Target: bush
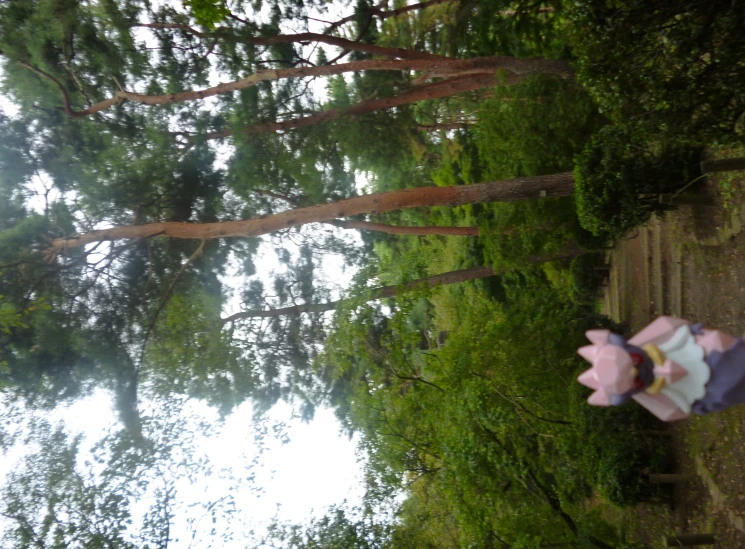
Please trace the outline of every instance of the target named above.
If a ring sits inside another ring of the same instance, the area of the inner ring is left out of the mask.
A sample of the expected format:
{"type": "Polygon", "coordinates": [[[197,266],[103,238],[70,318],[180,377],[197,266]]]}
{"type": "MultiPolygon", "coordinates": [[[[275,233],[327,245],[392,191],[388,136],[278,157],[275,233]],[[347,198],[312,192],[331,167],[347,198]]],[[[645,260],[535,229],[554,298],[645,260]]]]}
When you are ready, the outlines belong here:
{"type": "Polygon", "coordinates": [[[496,96],[482,103],[478,126],[474,129],[474,136],[484,168],[484,180],[496,180],[524,176],[550,174],[571,170],[574,156],[582,150],[590,138],[606,121],[589,95],[576,82],[541,76],[527,78],[521,85],[497,87],[493,92],[496,96]]]}
{"type": "Polygon", "coordinates": [[[704,2],[697,0],[617,0],[613,2],[599,2],[595,0],[579,0],[567,6],[568,28],[578,71],[578,79],[590,92],[608,117],[615,123],[642,122],[649,131],[685,143],[705,144],[711,140],[725,140],[731,137],[745,109],[745,7],[741,1],[715,0],[704,2]]]}
{"type": "Polygon", "coordinates": [[[644,429],[659,429],[660,421],[634,402],[621,406],[604,408],[591,406],[585,400],[589,391],[574,383],[570,388],[572,402],[571,417],[574,427],[566,442],[569,446],[565,451],[570,455],[575,452],[581,456],[581,468],[587,482],[605,501],[618,506],[631,506],[636,504],[660,499],[660,486],[649,483],[647,474],[666,471],[667,451],[663,440],[659,438],[646,438],[641,434],[644,429]]]}
{"type": "Polygon", "coordinates": [[[602,254],[594,253],[589,254],[584,254],[574,258],[570,264],[570,283],[574,299],[579,302],[585,302],[594,300],[603,281],[605,274],[596,268],[603,266],[605,262],[602,254]]]}
{"type": "Polygon", "coordinates": [[[598,132],[575,161],[575,196],[580,222],[584,228],[596,235],[605,234],[612,238],[620,238],[634,227],[647,221],[654,211],[664,211],[665,207],[659,203],[659,193],[674,191],[697,175],[697,162],[700,156],[698,149],[661,143],[643,143],[625,129],[614,126],[607,126],[598,132]]]}

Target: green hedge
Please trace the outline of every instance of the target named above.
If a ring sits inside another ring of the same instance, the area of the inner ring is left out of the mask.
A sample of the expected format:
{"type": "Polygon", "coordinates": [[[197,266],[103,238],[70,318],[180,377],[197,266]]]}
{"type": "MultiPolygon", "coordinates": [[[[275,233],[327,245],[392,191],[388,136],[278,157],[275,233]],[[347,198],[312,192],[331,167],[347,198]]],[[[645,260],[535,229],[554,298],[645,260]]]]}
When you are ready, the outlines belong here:
{"type": "Polygon", "coordinates": [[[614,124],[640,123],[651,133],[684,143],[707,144],[713,140],[722,141],[742,133],[745,103],[745,3],[741,0],[616,0],[609,2],[594,0],[577,0],[566,4],[567,31],[573,50],[579,80],[588,90],[614,124]]]}
{"type": "Polygon", "coordinates": [[[575,196],[580,222],[584,228],[596,235],[607,235],[612,238],[619,238],[636,226],[645,223],[653,213],[666,209],[659,202],[659,194],[679,189],[697,175],[700,152],[697,148],[660,143],[642,142],[638,135],[618,126],[607,126],[596,133],[580,155],[575,159],[575,196]]]}
{"type": "Polygon", "coordinates": [[[598,270],[598,267],[602,267],[605,263],[603,255],[599,253],[588,253],[574,258],[569,265],[570,281],[574,299],[579,302],[586,302],[593,301],[598,294],[599,289],[602,284],[605,274],[602,270],[598,270]]]}

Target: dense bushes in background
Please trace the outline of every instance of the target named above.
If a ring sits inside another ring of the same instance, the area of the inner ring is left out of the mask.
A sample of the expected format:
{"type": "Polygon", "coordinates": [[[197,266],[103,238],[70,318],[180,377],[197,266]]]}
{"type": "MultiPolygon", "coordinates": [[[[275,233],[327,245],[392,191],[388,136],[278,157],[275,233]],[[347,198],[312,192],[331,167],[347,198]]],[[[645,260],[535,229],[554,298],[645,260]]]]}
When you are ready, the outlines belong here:
{"type": "Polygon", "coordinates": [[[604,255],[599,253],[586,253],[572,259],[569,267],[570,281],[572,296],[579,302],[592,302],[598,295],[599,288],[603,281],[605,274],[601,269],[605,262],[604,255]]]}
{"type": "Polygon", "coordinates": [[[742,122],[745,111],[745,2],[741,0],[662,0],[651,2],[647,0],[620,0],[612,2],[582,0],[566,4],[568,19],[567,29],[578,69],[578,79],[593,96],[603,111],[615,124],[642,123],[647,132],[684,142],[704,144],[712,140],[729,140],[743,134],[742,122]]]}
{"type": "Polygon", "coordinates": [[[574,424],[572,432],[565,439],[565,451],[571,456],[575,451],[581,463],[580,467],[586,481],[604,500],[619,506],[629,506],[640,502],[661,500],[661,486],[649,483],[647,474],[666,471],[667,458],[664,442],[659,438],[648,436],[643,433],[659,429],[660,422],[640,406],[630,403],[626,406],[602,408],[590,406],[584,401],[590,391],[576,384],[568,389],[570,412],[574,424]]]}
{"type": "Polygon", "coordinates": [[[741,140],[745,134],[745,2],[741,0],[715,0],[708,2],[693,0],[621,0],[610,2],[581,0],[565,4],[566,26],[579,81],[613,125],[598,132],[576,160],[576,196],[579,216],[583,226],[594,233],[618,237],[648,220],[651,214],[662,209],[656,195],[677,190],[695,176],[694,164],[699,160],[695,148],[722,142],[741,140]]]}
{"type": "MultiPolygon", "coordinates": [[[[575,351],[585,340],[584,331],[589,325],[596,326],[597,316],[589,303],[578,303],[553,286],[539,266],[504,275],[498,282],[504,287],[501,301],[489,299],[480,283],[442,288],[429,295],[432,302],[449,311],[449,335],[443,347],[423,342],[421,333],[447,327],[436,324],[422,299],[398,299],[392,318],[384,319],[371,310],[363,311],[366,327],[341,318],[327,341],[323,367],[339,386],[350,380],[348,406],[336,409],[346,425],[362,433],[368,456],[368,475],[379,488],[396,482],[409,490],[411,498],[404,511],[410,521],[404,527],[434,530],[445,536],[444,519],[455,537],[446,547],[491,547],[482,541],[494,535],[516,540],[530,532],[536,544],[570,543],[574,536],[557,515],[557,507],[575,518],[581,530],[585,521],[593,522],[581,505],[593,491],[609,502],[624,506],[656,498],[656,486],[648,484],[647,472],[665,472],[665,440],[643,438],[643,430],[656,428],[659,422],[645,410],[632,404],[614,409],[597,409],[584,402],[589,392],[574,379],[587,366],[575,351]],[[541,530],[533,532],[530,525],[541,524],[541,530]]],[[[600,535],[596,524],[590,530],[600,535]]]]}
{"type": "Polygon", "coordinates": [[[549,174],[571,170],[574,156],[582,150],[592,134],[602,127],[606,120],[599,112],[591,97],[576,82],[541,76],[528,78],[522,85],[499,87],[494,90],[494,96],[482,104],[478,124],[475,128],[474,139],[484,166],[483,172],[484,180],[495,180],[516,177],[549,174]]]}
{"type": "Polygon", "coordinates": [[[674,191],[681,188],[697,175],[700,151],[690,146],[677,146],[646,141],[618,126],[609,126],[600,130],[576,158],[575,179],[575,194],[579,219],[584,228],[597,235],[605,233],[615,237],[622,236],[634,227],[647,221],[652,213],[663,209],[659,202],[659,193],[674,191]]]}

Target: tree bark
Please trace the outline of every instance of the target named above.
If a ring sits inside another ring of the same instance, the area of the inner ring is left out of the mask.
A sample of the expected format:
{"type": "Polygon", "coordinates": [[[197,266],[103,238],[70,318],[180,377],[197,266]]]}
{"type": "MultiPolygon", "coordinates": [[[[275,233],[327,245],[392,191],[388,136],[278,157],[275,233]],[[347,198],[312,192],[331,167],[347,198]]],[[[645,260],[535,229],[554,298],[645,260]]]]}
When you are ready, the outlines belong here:
{"type": "Polygon", "coordinates": [[[54,77],[26,63],[25,67],[52,81],[62,92],[66,113],[73,118],[82,118],[108,109],[126,100],[147,105],[163,105],[203,99],[251,87],[263,82],[283,79],[337,75],[348,72],[356,72],[368,70],[424,71],[428,73],[454,75],[490,72],[503,69],[515,75],[522,76],[534,74],[552,74],[566,78],[573,77],[574,71],[567,62],[537,58],[520,59],[506,56],[494,56],[465,59],[426,60],[420,59],[408,59],[400,60],[378,59],[358,61],[334,65],[265,70],[259,71],[245,78],[201,90],[193,90],[161,95],[153,95],[141,94],[121,89],[112,97],[79,111],[73,110],[70,104],[69,97],[63,85],[54,77]]]}
{"type": "Polygon", "coordinates": [[[745,157],[739,157],[737,158],[732,158],[712,160],[706,160],[701,162],[701,171],[703,174],[728,171],[741,170],[745,170],[745,157]]]}
{"type": "MultiPolygon", "coordinates": [[[[297,129],[331,121],[344,117],[354,117],[382,110],[426,100],[448,97],[457,94],[486,88],[494,86],[496,82],[495,76],[491,74],[480,74],[445,80],[416,87],[395,96],[376,99],[365,100],[349,107],[338,109],[331,109],[304,117],[247,127],[240,130],[241,134],[248,135],[260,134],[297,129]]],[[[199,137],[206,140],[221,139],[233,135],[233,130],[229,128],[216,132],[212,132],[199,137]]],[[[520,77],[512,75],[507,80],[507,84],[514,84],[520,81],[520,77]]]]}
{"type": "MultiPolygon", "coordinates": [[[[429,235],[460,236],[479,236],[479,227],[424,226],[396,226],[388,224],[357,220],[333,220],[324,222],[324,223],[345,229],[350,229],[367,230],[392,234],[420,235],[424,236],[429,235]]],[[[300,208],[302,203],[294,198],[280,193],[262,189],[253,189],[256,193],[284,201],[295,208],[300,208]]]]}
{"type": "MultiPolygon", "coordinates": [[[[370,301],[394,297],[404,292],[421,287],[434,287],[438,285],[450,285],[501,274],[508,269],[498,271],[490,267],[481,266],[444,273],[412,281],[404,285],[397,285],[384,286],[372,289],[366,301],[370,301]]],[[[299,315],[305,313],[320,313],[334,310],[350,300],[342,299],[332,302],[313,304],[304,304],[275,309],[263,310],[249,310],[237,313],[221,320],[223,324],[251,318],[272,318],[299,315]]],[[[550,261],[567,259],[576,256],[580,252],[575,252],[548,257],[541,256],[528,259],[530,264],[538,264],[550,261]]]]}
{"type": "Polygon", "coordinates": [[[453,236],[479,236],[479,227],[439,226],[398,226],[374,222],[351,220],[332,220],[324,223],[345,229],[350,229],[367,230],[389,234],[404,235],[413,235],[426,236],[430,235],[453,236]]]}
{"type": "Polygon", "coordinates": [[[517,201],[535,198],[570,196],[574,189],[574,175],[570,172],[551,175],[531,177],[469,185],[445,187],[421,187],[360,196],[326,204],[294,209],[261,218],[201,224],[170,222],[122,226],[89,232],[75,237],[55,239],[52,243],[49,252],[56,253],[96,242],[148,238],[160,236],[175,238],[207,240],[226,237],[254,237],[294,227],[364,214],[378,214],[412,208],[438,206],[450,207],[475,203],[517,201]]]}
{"type": "Polygon", "coordinates": [[[438,123],[429,125],[423,124],[419,124],[416,128],[421,131],[428,132],[434,132],[442,130],[446,131],[465,128],[473,125],[467,122],[449,122],[447,123],[438,123]]]}

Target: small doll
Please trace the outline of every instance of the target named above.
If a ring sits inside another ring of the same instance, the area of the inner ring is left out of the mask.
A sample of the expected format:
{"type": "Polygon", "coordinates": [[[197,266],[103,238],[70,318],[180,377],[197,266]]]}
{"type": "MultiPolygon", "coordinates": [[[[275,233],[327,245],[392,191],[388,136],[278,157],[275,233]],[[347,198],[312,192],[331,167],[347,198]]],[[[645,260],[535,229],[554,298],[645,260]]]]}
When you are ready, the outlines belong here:
{"type": "Polygon", "coordinates": [[[578,349],[579,354],[591,363],[592,367],[581,374],[577,381],[596,391],[587,399],[590,404],[600,406],[619,405],[630,399],[634,399],[663,421],[673,421],[688,418],[692,412],[702,415],[722,410],[745,402],[745,341],[717,330],[704,329],[700,324],[693,325],[682,319],[664,316],[658,318],[629,340],[605,330],[589,330],[586,335],[592,344],[578,349]]]}

